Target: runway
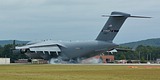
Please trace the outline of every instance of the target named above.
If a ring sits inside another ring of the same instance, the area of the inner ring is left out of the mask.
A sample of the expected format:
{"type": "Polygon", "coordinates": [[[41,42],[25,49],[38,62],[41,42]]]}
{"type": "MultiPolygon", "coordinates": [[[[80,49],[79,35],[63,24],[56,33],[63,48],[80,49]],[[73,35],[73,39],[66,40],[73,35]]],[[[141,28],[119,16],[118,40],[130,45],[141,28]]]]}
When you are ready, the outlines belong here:
{"type": "MultiPolygon", "coordinates": [[[[160,66],[160,64],[124,64],[110,63],[104,63],[90,64],[83,64],[79,63],[71,64],[72,63],[65,64],[58,63],[54,64],[37,64],[40,65],[96,65],[109,66],[160,66]]],[[[13,63],[9,64],[0,64],[1,65],[34,65],[36,64],[28,63],[13,63]]]]}
{"type": "Polygon", "coordinates": [[[50,65],[102,65],[105,66],[103,65],[108,66],[160,66],[160,64],[108,64],[104,63],[106,64],[47,64],[50,65]]]}

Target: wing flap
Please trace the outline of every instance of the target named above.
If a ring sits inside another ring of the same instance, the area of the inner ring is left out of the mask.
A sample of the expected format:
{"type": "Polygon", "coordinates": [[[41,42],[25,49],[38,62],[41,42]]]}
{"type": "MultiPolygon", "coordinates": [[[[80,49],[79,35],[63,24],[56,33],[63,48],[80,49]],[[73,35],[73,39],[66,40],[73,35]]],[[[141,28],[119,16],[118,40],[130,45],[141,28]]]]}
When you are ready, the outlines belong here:
{"type": "Polygon", "coordinates": [[[30,48],[30,51],[50,51],[61,52],[60,48],[57,46],[48,46],[44,47],[34,47],[30,48]]]}

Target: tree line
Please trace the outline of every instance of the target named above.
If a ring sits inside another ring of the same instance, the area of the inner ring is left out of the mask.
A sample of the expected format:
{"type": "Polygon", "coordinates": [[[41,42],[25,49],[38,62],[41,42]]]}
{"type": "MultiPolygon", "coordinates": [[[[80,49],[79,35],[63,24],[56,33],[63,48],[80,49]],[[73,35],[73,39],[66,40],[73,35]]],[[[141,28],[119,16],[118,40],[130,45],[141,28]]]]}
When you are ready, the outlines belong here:
{"type": "Polygon", "coordinates": [[[156,61],[156,59],[160,59],[160,47],[150,46],[139,45],[135,50],[135,51],[120,52],[115,53],[114,56],[115,54],[115,59],[120,60],[124,60],[122,59],[129,60],[139,60],[143,62],[152,61],[156,61]]]}
{"type": "MultiPolygon", "coordinates": [[[[125,60],[123,59],[128,60],[137,60],[146,61],[151,61],[149,60],[154,61],[159,58],[160,58],[160,47],[148,46],[139,45],[136,49],[135,51],[119,52],[112,54],[115,56],[115,60],[125,60]]],[[[23,59],[29,59],[29,57],[28,57],[24,54],[20,54],[16,55],[12,53],[13,46],[12,44],[8,44],[4,46],[0,46],[0,57],[3,58],[11,58],[11,62],[14,62],[14,60],[23,59]]]]}
{"type": "Polygon", "coordinates": [[[13,50],[14,45],[12,44],[6,44],[8,45],[0,46],[0,58],[10,58],[12,63],[13,62],[16,60],[21,59],[28,59],[28,57],[24,54],[19,54],[17,55],[13,54],[12,50],[13,50]]]}

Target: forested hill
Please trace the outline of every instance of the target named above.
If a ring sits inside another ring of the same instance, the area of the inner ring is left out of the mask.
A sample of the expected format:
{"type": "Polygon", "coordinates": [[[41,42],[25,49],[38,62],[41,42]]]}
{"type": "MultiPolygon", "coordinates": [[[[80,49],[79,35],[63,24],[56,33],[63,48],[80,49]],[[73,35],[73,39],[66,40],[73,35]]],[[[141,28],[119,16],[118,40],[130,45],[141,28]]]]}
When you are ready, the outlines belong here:
{"type": "MultiPolygon", "coordinates": [[[[151,39],[144,40],[133,42],[121,44],[119,45],[122,46],[131,47],[131,48],[135,47],[139,45],[150,46],[160,47],[160,38],[155,38],[151,39]]],[[[9,44],[13,44],[13,40],[0,40],[0,46],[3,46],[9,44]]],[[[16,40],[16,44],[25,44],[29,42],[30,41],[22,41],[16,40]]]]}
{"type": "Polygon", "coordinates": [[[142,40],[140,41],[127,43],[121,44],[119,45],[129,47],[131,48],[135,47],[139,45],[150,46],[160,47],[160,38],[154,38],[152,39],[142,40]]]}
{"type": "MultiPolygon", "coordinates": [[[[9,44],[13,44],[13,40],[0,40],[0,46],[3,46],[9,44]]],[[[30,41],[22,41],[16,40],[16,42],[15,40],[16,44],[25,44],[29,42],[30,41]]]]}

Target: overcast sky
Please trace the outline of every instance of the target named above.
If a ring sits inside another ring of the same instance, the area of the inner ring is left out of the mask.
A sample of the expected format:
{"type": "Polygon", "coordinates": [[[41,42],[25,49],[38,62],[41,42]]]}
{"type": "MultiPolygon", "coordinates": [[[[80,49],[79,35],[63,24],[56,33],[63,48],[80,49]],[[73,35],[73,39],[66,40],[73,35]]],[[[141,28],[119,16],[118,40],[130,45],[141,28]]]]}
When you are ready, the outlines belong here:
{"type": "Polygon", "coordinates": [[[66,41],[71,40],[94,40],[97,36],[108,19],[109,18],[104,18],[100,16],[104,14],[109,14],[113,11],[119,11],[127,13],[130,13],[131,15],[135,15],[150,16],[154,18],[148,19],[140,19],[128,18],[124,24],[123,25],[120,31],[114,40],[115,43],[122,43],[135,41],[147,39],[152,38],[160,38],[160,0],[105,0],[0,0],[0,40],[8,40],[10,39],[35,41],[36,40],[42,40],[51,39],[56,41],[58,40],[62,40],[66,41]]]}

